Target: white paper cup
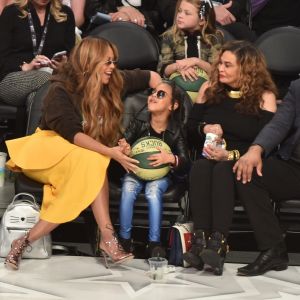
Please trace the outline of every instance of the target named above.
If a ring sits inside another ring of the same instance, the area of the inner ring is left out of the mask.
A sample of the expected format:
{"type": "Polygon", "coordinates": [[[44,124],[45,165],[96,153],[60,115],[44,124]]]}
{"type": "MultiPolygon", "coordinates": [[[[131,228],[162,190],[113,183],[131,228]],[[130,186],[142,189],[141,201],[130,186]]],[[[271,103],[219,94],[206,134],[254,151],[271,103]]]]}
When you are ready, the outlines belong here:
{"type": "Polygon", "coordinates": [[[3,187],[4,186],[5,174],[5,166],[7,154],[4,152],[0,152],[0,187],[3,187]]]}

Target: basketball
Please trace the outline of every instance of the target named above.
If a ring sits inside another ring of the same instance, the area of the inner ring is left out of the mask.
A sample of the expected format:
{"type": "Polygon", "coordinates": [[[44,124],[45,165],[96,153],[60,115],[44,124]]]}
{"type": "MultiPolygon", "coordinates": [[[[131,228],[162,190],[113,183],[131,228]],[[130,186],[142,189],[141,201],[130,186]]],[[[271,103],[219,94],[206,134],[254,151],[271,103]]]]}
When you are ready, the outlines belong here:
{"type": "Polygon", "coordinates": [[[192,80],[188,79],[185,81],[179,72],[172,73],[169,79],[175,82],[175,84],[184,90],[189,94],[193,101],[194,101],[198,93],[199,89],[202,85],[202,84],[208,80],[208,76],[206,72],[200,68],[196,68],[196,72],[198,76],[198,80],[190,81],[192,80]]]}
{"type": "Polygon", "coordinates": [[[131,150],[131,157],[139,161],[138,168],[135,175],[144,180],[155,180],[163,177],[167,175],[170,169],[169,163],[155,167],[148,164],[152,162],[147,159],[150,155],[161,152],[156,148],[158,147],[170,153],[171,153],[170,147],[162,140],[158,138],[149,136],[150,137],[144,137],[139,139],[132,145],[131,150]]]}

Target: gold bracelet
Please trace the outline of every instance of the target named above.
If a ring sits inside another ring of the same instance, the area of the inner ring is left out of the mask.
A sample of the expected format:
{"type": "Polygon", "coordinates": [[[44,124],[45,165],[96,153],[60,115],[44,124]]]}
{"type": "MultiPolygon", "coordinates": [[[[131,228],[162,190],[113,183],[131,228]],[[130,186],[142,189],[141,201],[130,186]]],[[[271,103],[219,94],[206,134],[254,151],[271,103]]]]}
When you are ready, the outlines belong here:
{"type": "Polygon", "coordinates": [[[234,152],[235,160],[238,160],[240,158],[240,154],[238,150],[233,150],[234,152]]]}
{"type": "Polygon", "coordinates": [[[229,161],[234,160],[234,151],[228,151],[228,155],[227,160],[229,161]]]}

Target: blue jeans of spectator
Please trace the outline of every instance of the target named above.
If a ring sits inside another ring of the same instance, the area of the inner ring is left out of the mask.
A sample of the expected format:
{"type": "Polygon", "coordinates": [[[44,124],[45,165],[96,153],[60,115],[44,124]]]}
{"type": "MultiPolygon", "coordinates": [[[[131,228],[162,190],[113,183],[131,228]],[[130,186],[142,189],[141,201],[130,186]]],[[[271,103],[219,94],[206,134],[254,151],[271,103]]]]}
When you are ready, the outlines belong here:
{"type": "Polygon", "coordinates": [[[125,239],[131,238],[132,221],[134,204],[140,192],[145,188],[145,196],[148,203],[148,207],[149,211],[148,215],[149,217],[149,232],[148,237],[149,241],[160,242],[160,234],[162,214],[162,200],[163,194],[167,189],[170,183],[170,177],[163,177],[163,178],[151,181],[146,181],[142,180],[131,174],[126,174],[123,179],[121,199],[120,206],[120,236],[125,239]]]}

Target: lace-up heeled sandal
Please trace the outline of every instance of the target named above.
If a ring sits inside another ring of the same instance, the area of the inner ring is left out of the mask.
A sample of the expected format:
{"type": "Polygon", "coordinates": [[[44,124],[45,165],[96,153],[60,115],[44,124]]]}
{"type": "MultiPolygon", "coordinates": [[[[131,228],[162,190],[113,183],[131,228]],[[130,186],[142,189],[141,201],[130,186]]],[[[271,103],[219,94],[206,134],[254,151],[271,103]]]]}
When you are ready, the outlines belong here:
{"type": "Polygon", "coordinates": [[[4,263],[6,267],[14,270],[18,270],[19,268],[19,264],[23,253],[28,246],[30,246],[30,243],[28,239],[29,237],[29,232],[27,232],[24,236],[20,238],[13,241],[11,247],[11,249],[6,258],[4,263]]]}
{"type": "Polygon", "coordinates": [[[104,258],[105,266],[107,268],[109,268],[107,257],[111,259],[113,263],[118,264],[122,263],[126,261],[134,258],[133,254],[125,251],[118,240],[118,239],[115,232],[114,232],[112,228],[106,226],[106,228],[111,230],[113,231],[112,236],[113,237],[109,240],[105,241],[101,239],[99,247],[102,254],[104,258]]]}

